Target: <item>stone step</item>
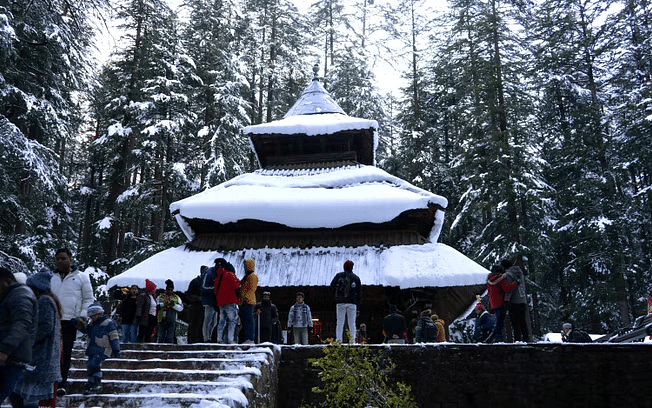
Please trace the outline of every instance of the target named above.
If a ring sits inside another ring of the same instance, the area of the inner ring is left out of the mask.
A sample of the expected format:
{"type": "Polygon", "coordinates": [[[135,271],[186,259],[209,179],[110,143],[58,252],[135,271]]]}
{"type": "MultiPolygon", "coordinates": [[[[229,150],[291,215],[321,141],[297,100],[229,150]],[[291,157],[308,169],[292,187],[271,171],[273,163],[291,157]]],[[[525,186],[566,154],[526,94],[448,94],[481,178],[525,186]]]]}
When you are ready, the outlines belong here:
{"type": "Polygon", "coordinates": [[[248,403],[248,397],[240,393],[225,393],[213,395],[197,394],[178,394],[174,395],[166,394],[158,394],[154,393],[149,395],[138,393],[136,394],[109,394],[80,396],[76,395],[68,397],[68,401],[66,407],[109,407],[113,408],[118,407],[130,408],[141,407],[177,408],[194,407],[226,407],[239,408],[252,407],[248,403]]]}
{"type": "Polygon", "coordinates": [[[274,378],[280,351],[277,347],[208,344],[198,345],[176,345],[150,343],[146,344],[124,345],[119,358],[107,359],[102,366],[103,377],[101,394],[95,395],[82,395],[87,387],[86,358],[83,349],[75,349],[68,381],[68,395],[62,399],[67,407],[187,407],[201,402],[200,406],[233,407],[264,407],[269,403],[268,390],[274,378]]]}

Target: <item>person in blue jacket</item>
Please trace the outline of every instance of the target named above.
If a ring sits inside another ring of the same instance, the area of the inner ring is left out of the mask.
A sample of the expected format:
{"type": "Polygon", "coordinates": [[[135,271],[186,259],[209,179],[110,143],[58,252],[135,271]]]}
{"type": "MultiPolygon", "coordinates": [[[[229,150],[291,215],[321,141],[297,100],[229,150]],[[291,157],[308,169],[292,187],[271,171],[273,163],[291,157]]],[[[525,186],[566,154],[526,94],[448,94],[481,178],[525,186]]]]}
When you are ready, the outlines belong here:
{"type": "Polygon", "coordinates": [[[93,303],[87,310],[90,322],[87,326],[79,328],[81,331],[88,334],[89,339],[87,348],[85,353],[88,357],[87,364],[88,388],[85,394],[98,393],[102,391],[101,381],[102,375],[101,366],[105,359],[110,357],[117,358],[120,352],[120,339],[116,323],[108,316],[104,314],[104,308],[98,303],[93,303]]]}
{"type": "Polygon", "coordinates": [[[474,310],[475,318],[475,327],[473,337],[473,342],[491,342],[494,335],[495,321],[495,317],[486,310],[482,304],[478,303],[474,310]]]}

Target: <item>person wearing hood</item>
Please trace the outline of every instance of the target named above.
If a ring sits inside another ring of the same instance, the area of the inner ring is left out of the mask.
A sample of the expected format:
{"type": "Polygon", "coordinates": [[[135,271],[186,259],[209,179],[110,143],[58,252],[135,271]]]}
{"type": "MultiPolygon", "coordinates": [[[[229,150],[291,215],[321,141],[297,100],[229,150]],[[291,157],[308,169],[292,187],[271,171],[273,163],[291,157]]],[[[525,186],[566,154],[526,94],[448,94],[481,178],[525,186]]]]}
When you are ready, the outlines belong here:
{"type": "Polygon", "coordinates": [[[527,300],[525,280],[523,270],[508,259],[503,259],[500,264],[504,268],[508,283],[518,282],[518,288],[505,294],[505,302],[507,311],[509,315],[512,326],[514,338],[515,342],[521,341],[526,342],[530,341],[530,335],[527,323],[527,300]]]}
{"type": "Polygon", "coordinates": [[[347,260],[343,267],[344,271],[337,273],[329,285],[335,289],[336,311],[337,320],[336,323],[336,340],[342,343],[345,317],[348,319],[349,336],[349,344],[355,344],[357,308],[361,301],[361,282],[358,276],[353,273],[354,262],[347,260]]]}
{"type": "Polygon", "coordinates": [[[87,309],[95,300],[90,279],[87,274],[80,272],[72,262],[72,252],[66,248],[61,248],[56,251],[55,258],[56,267],[51,280],[51,290],[60,301],[62,310],[61,325],[62,347],[61,381],[58,386],[57,396],[62,396],[66,394],[67,381],[68,373],[70,369],[73,345],[77,335],[77,327],[85,322],[87,309]]]}
{"type": "Polygon", "coordinates": [[[492,342],[503,342],[504,338],[505,304],[504,302],[505,294],[514,291],[518,286],[518,282],[515,281],[511,283],[508,282],[504,269],[501,265],[496,264],[491,267],[491,271],[488,277],[486,284],[489,296],[490,310],[494,313],[496,321],[494,335],[492,342]]]}
{"type": "Polygon", "coordinates": [[[243,343],[248,344],[254,343],[255,329],[253,308],[256,304],[256,292],[258,284],[258,278],[255,272],[255,263],[254,259],[246,259],[243,261],[245,274],[240,283],[241,288],[240,295],[240,314],[242,326],[244,333],[243,343]]]}
{"type": "Polygon", "coordinates": [[[156,290],[156,284],[148,279],[145,279],[145,290],[141,292],[138,296],[136,304],[136,320],[139,326],[138,330],[137,343],[152,342],[152,334],[157,322],[157,318],[156,301],[154,297],[154,294],[156,290]]]}
{"type": "Polygon", "coordinates": [[[58,299],[51,293],[51,282],[52,274],[48,272],[39,272],[29,276],[26,280],[26,284],[31,288],[37,298],[38,308],[38,326],[32,351],[32,362],[33,370],[27,371],[10,397],[13,406],[35,408],[39,406],[39,401],[47,401],[53,403],[55,384],[61,380],[60,359],[60,305],[58,299]]]}
{"type": "Polygon", "coordinates": [[[26,285],[18,283],[10,270],[4,267],[0,267],[0,404],[15,390],[18,381],[23,377],[26,368],[32,361],[32,351],[37,329],[38,309],[37,300],[33,292],[26,285]]]}

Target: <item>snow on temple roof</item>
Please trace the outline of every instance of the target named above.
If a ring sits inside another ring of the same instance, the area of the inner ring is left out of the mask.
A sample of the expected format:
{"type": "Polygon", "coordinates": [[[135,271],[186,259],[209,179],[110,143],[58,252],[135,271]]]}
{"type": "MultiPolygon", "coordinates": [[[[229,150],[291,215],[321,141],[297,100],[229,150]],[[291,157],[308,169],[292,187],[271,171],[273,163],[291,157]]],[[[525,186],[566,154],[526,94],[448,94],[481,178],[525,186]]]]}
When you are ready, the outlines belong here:
{"type": "Polygon", "coordinates": [[[310,136],[333,134],[342,131],[378,128],[377,121],[359,118],[351,117],[347,115],[338,113],[326,113],[317,115],[308,115],[290,116],[280,120],[245,127],[244,132],[245,135],[256,134],[284,134],[288,135],[297,134],[304,134],[310,136]]]}
{"type": "MultiPolygon", "coordinates": [[[[250,219],[276,223],[295,228],[337,228],[347,225],[366,222],[381,223],[390,221],[405,211],[415,209],[427,209],[430,203],[446,208],[448,202],[445,198],[419,188],[376,167],[361,165],[329,169],[280,173],[262,170],[242,175],[202,192],[171,204],[169,208],[190,240],[195,236],[183,218],[212,220],[224,224],[250,219]]],[[[443,220],[443,212],[436,220],[429,238],[431,242],[436,242],[443,220]]]]}
{"type": "Polygon", "coordinates": [[[300,97],[286,114],[283,118],[299,115],[323,114],[328,113],[337,113],[344,114],[344,112],[334,99],[330,95],[321,85],[315,71],[315,76],[311,84],[305,89],[300,97]]]}
{"type": "Polygon", "coordinates": [[[145,279],[150,279],[159,287],[165,287],[165,279],[173,280],[177,291],[186,291],[190,281],[198,276],[202,265],[213,265],[216,258],[223,257],[235,266],[239,278],[243,276],[242,263],[245,258],[254,258],[260,286],[269,287],[302,286],[328,286],[336,273],[341,271],[343,263],[346,259],[354,261],[354,271],[360,278],[363,285],[397,286],[401,289],[423,287],[446,287],[484,284],[488,273],[486,269],[449,246],[438,243],[397,246],[387,248],[368,247],[346,248],[318,248],[300,249],[296,248],[245,250],[226,253],[218,251],[191,251],[182,246],[160,252],[108,281],[106,287],[138,285],[144,286],[145,279]]]}

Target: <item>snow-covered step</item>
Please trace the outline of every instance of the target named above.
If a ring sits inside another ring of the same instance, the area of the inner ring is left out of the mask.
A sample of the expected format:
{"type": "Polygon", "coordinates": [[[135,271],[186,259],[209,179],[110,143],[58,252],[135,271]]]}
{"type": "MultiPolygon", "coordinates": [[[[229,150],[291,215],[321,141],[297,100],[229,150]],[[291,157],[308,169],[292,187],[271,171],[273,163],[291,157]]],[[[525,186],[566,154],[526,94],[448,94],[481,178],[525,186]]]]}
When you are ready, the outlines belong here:
{"type": "Polygon", "coordinates": [[[276,388],[276,373],[280,356],[280,348],[271,344],[254,346],[205,344],[182,345],[160,344],[137,344],[124,346],[119,358],[106,360],[102,368],[103,376],[101,393],[97,395],[83,395],[87,385],[86,372],[86,360],[82,349],[75,350],[68,381],[68,395],[60,400],[68,407],[149,407],[158,408],[198,406],[202,408],[241,407],[268,407],[275,397],[269,393],[276,388]]]}

